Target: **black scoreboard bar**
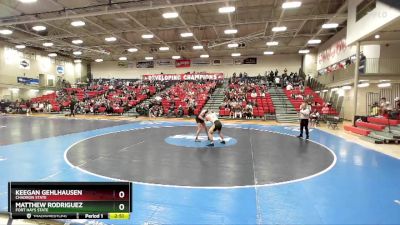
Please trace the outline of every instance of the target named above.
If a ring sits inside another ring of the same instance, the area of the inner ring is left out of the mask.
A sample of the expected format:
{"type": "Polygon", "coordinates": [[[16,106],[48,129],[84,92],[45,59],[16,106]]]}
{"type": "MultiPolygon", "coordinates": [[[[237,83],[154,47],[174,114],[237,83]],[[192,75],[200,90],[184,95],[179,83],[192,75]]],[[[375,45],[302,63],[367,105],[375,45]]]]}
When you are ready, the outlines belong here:
{"type": "Polygon", "coordinates": [[[132,208],[132,184],[129,182],[9,182],[8,187],[8,211],[11,218],[16,219],[129,219],[132,208]]]}

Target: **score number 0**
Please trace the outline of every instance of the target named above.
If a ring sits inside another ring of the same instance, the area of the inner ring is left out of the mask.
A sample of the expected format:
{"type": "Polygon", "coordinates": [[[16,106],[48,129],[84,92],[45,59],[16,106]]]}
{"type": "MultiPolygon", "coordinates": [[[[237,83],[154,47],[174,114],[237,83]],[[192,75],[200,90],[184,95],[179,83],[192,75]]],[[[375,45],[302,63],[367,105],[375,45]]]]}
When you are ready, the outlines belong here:
{"type": "MultiPolygon", "coordinates": [[[[125,196],[125,192],[124,191],[120,191],[118,195],[119,197],[119,198],[123,199],[125,196]]],[[[122,211],[125,209],[125,205],[123,204],[119,204],[119,210],[122,211]]]]}

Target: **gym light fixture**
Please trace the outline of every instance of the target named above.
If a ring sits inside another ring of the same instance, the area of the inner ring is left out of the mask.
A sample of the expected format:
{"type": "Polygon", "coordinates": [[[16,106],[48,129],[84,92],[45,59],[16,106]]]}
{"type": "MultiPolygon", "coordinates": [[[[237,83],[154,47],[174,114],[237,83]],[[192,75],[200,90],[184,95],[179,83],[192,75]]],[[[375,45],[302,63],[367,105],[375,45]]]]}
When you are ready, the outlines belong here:
{"type": "Polygon", "coordinates": [[[297,8],[301,6],[302,4],[302,2],[298,1],[293,1],[289,2],[285,2],[282,4],[282,8],[285,9],[297,8]]]}
{"type": "Polygon", "coordinates": [[[319,39],[311,39],[313,40],[309,40],[308,43],[309,44],[320,44],[321,42],[321,40],[319,39]]]}
{"type": "Polygon", "coordinates": [[[114,42],[118,39],[115,37],[106,37],[105,40],[107,42],[114,42]]]}
{"type": "Polygon", "coordinates": [[[52,42],[46,42],[42,44],[44,45],[42,46],[49,47],[50,47],[54,45],[52,42]]]}
{"type": "Polygon", "coordinates": [[[226,7],[222,7],[218,9],[218,12],[221,13],[231,13],[235,11],[235,7],[231,6],[224,6],[226,7]]]}
{"type": "Polygon", "coordinates": [[[38,26],[33,26],[32,29],[36,31],[43,31],[47,29],[46,27],[41,25],[36,25],[38,26]]]}
{"type": "Polygon", "coordinates": [[[166,46],[162,46],[164,47],[159,47],[159,50],[162,51],[168,51],[170,48],[166,46]]]}
{"type": "Polygon", "coordinates": [[[6,29],[2,29],[1,31],[0,29],[0,34],[5,35],[10,35],[14,32],[12,30],[6,29]]]}
{"type": "Polygon", "coordinates": [[[307,54],[311,51],[307,49],[303,49],[305,50],[299,50],[299,53],[302,54],[307,54]]]}
{"type": "Polygon", "coordinates": [[[359,86],[358,87],[362,88],[367,87],[371,86],[370,85],[370,83],[361,83],[357,85],[359,86]]]}
{"type": "Polygon", "coordinates": [[[19,0],[19,2],[24,3],[34,3],[38,1],[36,0],[19,0]]]}
{"type": "Polygon", "coordinates": [[[327,24],[323,24],[322,27],[324,29],[332,29],[337,28],[339,24],[335,23],[325,23],[327,24]]]}
{"type": "Polygon", "coordinates": [[[180,15],[176,12],[166,12],[168,13],[163,13],[162,16],[167,19],[174,18],[176,18],[180,15]]]}
{"type": "Polygon", "coordinates": [[[276,41],[269,41],[271,42],[267,42],[266,45],[269,46],[276,46],[280,43],[276,41]]]}
{"type": "Polygon", "coordinates": [[[151,39],[155,36],[152,34],[143,34],[141,37],[144,39],[151,39]]]}
{"type": "Polygon", "coordinates": [[[72,40],[72,43],[78,45],[78,44],[82,44],[84,42],[82,40],[78,39],[74,40],[72,40]]]}
{"type": "Polygon", "coordinates": [[[133,53],[133,52],[137,52],[139,50],[136,48],[130,48],[126,51],[133,53]]]}
{"type": "Polygon", "coordinates": [[[194,46],[193,47],[194,50],[199,50],[205,48],[201,45],[196,45],[194,46]]]}
{"type": "Polygon", "coordinates": [[[279,27],[273,27],[272,30],[274,32],[280,32],[288,30],[287,29],[287,27],[283,26],[279,27]]]}
{"type": "Polygon", "coordinates": [[[236,29],[227,29],[223,31],[225,32],[223,33],[228,34],[235,34],[239,31],[236,29]]]}
{"type": "Polygon", "coordinates": [[[75,21],[71,22],[71,25],[75,27],[80,27],[85,25],[86,23],[83,21],[82,21],[78,20],[80,21],[75,21]]]}
{"type": "Polygon", "coordinates": [[[379,88],[384,88],[392,86],[391,85],[391,83],[381,83],[377,85],[379,88]]]}
{"type": "Polygon", "coordinates": [[[181,33],[180,36],[183,37],[192,37],[193,35],[193,33],[189,32],[184,32],[186,33],[181,33]]]}
{"type": "Polygon", "coordinates": [[[239,46],[237,43],[231,43],[227,45],[229,49],[230,48],[235,48],[239,46]]]}

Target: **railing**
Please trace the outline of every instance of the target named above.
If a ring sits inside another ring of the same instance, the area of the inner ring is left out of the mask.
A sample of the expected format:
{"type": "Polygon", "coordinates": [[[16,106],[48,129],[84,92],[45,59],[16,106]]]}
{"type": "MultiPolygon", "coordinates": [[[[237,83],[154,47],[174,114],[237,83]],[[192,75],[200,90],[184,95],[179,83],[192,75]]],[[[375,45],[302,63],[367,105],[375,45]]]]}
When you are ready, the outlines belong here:
{"type": "Polygon", "coordinates": [[[366,63],[366,73],[372,73],[391,74],[396,74],[400,73],[400,58],[367,58],[366,63]]]}
{"type": "MultiPolygon", "coordinates": [[[[393,74],[400,74],[400,58],[367,58],[365,64],[365,74],[380,74],[380,75],[384,74],[388,75],[393,74]]],[[[339,69],[332,72],[321,75],[316,79],[323,84],[328,84],[346,80],[351,79],[354,77],[355,64],[350,64],[352,65],[348,65],[346,69],[339,69]]]]}

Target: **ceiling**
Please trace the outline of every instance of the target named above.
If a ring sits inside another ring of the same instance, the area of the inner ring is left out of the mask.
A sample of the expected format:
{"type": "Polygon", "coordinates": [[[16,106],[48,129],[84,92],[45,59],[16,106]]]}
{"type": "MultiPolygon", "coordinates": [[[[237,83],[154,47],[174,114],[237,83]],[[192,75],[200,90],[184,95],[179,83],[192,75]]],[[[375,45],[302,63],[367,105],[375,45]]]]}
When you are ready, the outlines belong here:
{"type": "Polygon", "coordinates": [[[361,44],[367,45],[372,44],[382,44],[395,43],[399,43],[400,41],[400,18],[399,18],[382,27],[377,31],[368,36],[361,40],[361,44]],[[376,35],[380,36],[378,37],[380,38],[376,38],[376,35]]]}
{"type": "Polygon", "coordinates": [[[212,57],[230,57],[231,53],[237,52],[245,56],[255,56],[262,55],[264,51],[272,51],[276,54],[297,54],[300,49],[311,49],[317,47],[308,45],[307,41],[311,39],[321,39],[322,43],[346,26],[347,12],[347,0],[302,0],[301,8],[289,9],[283,9],[281,4],[287,0],[134,0],[39,0],[35,3],[22,3],[16,0],[1,0],[0,5],[0,29],[9,29],[14,31],[11,35],[0,35],[0,39],[13,44],[21,44],[50,52],[56,52],[60,55],[77,57],[72,55],[73,50],[84,52],[79,58],[90,60],[101,58],[105,60],[115,60],[122,56],[127,56],[129,60],[142,59],[146,56],[152,56],[156,59],[165,59],[175,55],[179,55],[184,58],[197,58],[202,54],[208,54],[212,57]],[[217,9],[224,6],[235,6],[236,12],[221,15],[217,9]],[[321,25],[328,22],[334,22],[340,25],[335,29],[321,29],[321,25]],[[161,15],[166,12],[177,12],[179,17],[171,19],[166,19],[161,15]],[[81,27],[73,27],[70,23],[77,20],[85,21],[86,25],[81,27]],[[276,26],[286,26],[287,30],[283,32],[274,32],[270,29],[276,26]],[[46,31],[38,32],[31,29],[36,25],[42,25],[47,27],[46,31]],[[240,47],[234,49],[228,48],[227,44],[232,42],[243,43],[240,47]],[[225,34],[224,29],[233,28],[238,30],[237,34],[225,34]],[[193,37],[183,38],[179,35],[183,32],[193,32],[193,37]],[[141,35],[150,33],[155,36],[151,40],[143,39],[141,35]],[[266,41],[279,41],[279,46],[267,46],[266,41]],[[113,36],[118,39],[114,42],[106,42],[103,38],[113,36]],[[82,39],[84,44],[78,45],[70,43],[75,39],[82,39]],[[204,45],[204,50],[192,50],[193,45],[204,45]],[[54,47],[43,47],[43,42],[54,42],[54,47]],[[170,51],[159,51],[160,46],[168,46],[170,51]],[[131,53],[126,49],[136,47],[139,52],[131,53]]]}

